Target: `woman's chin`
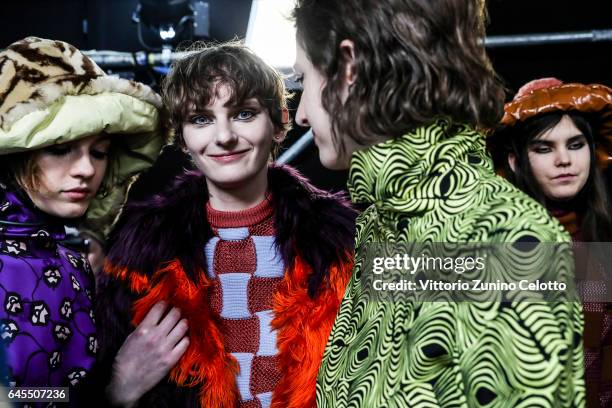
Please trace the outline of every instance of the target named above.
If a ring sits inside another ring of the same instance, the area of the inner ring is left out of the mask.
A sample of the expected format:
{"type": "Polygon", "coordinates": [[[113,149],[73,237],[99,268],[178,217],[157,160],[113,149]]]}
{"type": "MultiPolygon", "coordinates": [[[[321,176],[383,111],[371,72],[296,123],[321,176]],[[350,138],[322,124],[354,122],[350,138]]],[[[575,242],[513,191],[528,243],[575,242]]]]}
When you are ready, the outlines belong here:
{"type": "Polygon", "coordinates": [[[349,164],[348,160],[343,160],[339,155],[325,152],[320,149],[319,152],[319,158],[322,165],[327,168],[331,170],[345,170],[349,168],[349,164]]]}
{"type": "Polygon", "coordinates": [[[78,203],[66,203],[64,204],[57,205],[51,208],[45,209],[41,209],[45,212],[53,216],[66,219],[74,219],[82,217],[86,212],[88,208],[89,203],[85,204],[78,203]]]}

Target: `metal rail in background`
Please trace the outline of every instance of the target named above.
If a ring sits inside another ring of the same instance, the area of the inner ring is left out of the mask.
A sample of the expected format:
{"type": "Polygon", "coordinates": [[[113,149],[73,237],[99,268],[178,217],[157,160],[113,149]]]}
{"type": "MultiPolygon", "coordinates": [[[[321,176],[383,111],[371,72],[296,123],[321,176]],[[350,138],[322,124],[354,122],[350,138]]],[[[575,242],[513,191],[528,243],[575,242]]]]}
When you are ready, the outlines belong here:
{"type": "MultiPolygon", "coordinates": [[[[486,37],[484,41],[486,48],[492,48],[524,46],[571,43],[612,41],[612,29],[586,31],[531,34],[523,34],[486,37]]],[[[184,52],[160,53],[147,53],[143,52],[131,53],[127,52],[105,51],[90,50],[83,52],[102,67],[129,67],[139,65],[153,65],[167,63],[174,61],[183,57],[189,53],[184,52]]]]}
{"type": "MultiPolygon", "coordinates": [[[[572,43],[612,41],[612,28],[603,30],[597,30],[574,32],[566,32],[493,36],[486,37],[484,41],[485,47],[493,49],[497,48],[572,43]]],[[[116,68],[162,64],[166,64],[186,56],[186,52],[160,53],[148,53],[142,52],[132,53],[108,51],[97,51],[93,50],[83,52],[102,67],[112,67],[116,68]]],[[[310,130],[302,136],[287,150],[277,159],[277,163],[289,163],[313,142],[312,130],[310,130]]],[[[289,87],[296,87],[296,84],[288,83],[289,87]]]]}
{"type": "Polygon", "coordinates": [[[82,51],[86,55],[102,68],[123,68],[137,66],[143,66],[163,64],[168,64],[187,55],[187,52],[173,52],[169,54],[163,53],[149,53],[142,51],[134,53],[103,50],[102,51],[94,50],[82,51]]]}
{"type": "Polygon", "coordinates": [[[500,36],[492,36],[486,37],[484,41],[485,47],[490,48],[525,46],[572,43],[587,42],[593,42],[612,41],[612,29],[597,30],[574,32],[561,32],[553,33],[531,34],[506,35],[500,36]]]}
{"type": "Polygon", "coordinates": [[[312,129],[310,129],[295,142],[282,154],[277,158],[275,162],[279,164],[283,164],[290,163],[294,159],[313,142],[313,137],[312,129]]]}

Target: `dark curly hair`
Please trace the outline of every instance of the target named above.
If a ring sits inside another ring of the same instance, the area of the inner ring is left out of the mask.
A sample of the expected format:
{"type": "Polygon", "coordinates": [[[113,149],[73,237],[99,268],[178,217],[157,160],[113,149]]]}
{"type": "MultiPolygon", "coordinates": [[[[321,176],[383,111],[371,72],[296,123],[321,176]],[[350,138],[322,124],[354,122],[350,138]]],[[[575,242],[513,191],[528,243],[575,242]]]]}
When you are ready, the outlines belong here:
{"type": "Polygon", "coordinates": [[[485,14],[484,0],[298,0],[292,14],[297,30],[297,39],[315,68],[323,74],[327,81],[322,93],[322,104],[332,118],[332,129],[335,143],[343,150],[343,143],[337,134],[348,135],[361,145],[369,145],[377,141],[400,136],[420,126],[429,124],[442,116],[453,124],[467,123],[479,128],[492,128],[497,124],[503,111],[504,89],[492,69],[483,45],[485,14]],[[339,97],[346,60],[338,47],[343,39],[354,41],[356,82],[351,86],[347,100],[343,103],[339,97]]]}

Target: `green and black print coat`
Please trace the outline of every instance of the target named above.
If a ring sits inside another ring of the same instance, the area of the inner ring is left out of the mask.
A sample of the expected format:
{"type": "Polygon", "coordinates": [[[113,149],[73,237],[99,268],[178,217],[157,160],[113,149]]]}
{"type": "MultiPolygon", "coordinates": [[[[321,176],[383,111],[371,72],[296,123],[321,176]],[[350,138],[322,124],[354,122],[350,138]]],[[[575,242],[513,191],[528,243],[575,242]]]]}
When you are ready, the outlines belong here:
{"type": "MultiPolygon", "coordinates": [[[[357,221],[356,263],[325,351],[318,377],[317,402],[319,407],[559,407],[584,406],[582,334],[583,324],[580,304],[561,299],[557,302],[386,302],[370,300],[359,284],[364,262],[359,249],[372,243],[431,242],[465,243],[469,242],[512,243],[527,240],[547,243],[570,242],[569,236],[544,208],[494,173],[491,160],[486,152],[484,136],[467,126],[451,127],[443,120],[396,139],[390,140],[354,154],[350,167],[349,189],[353,202],[370,204],[357,221]]],[[[571,280],[573,270],[566,268],[572,258],[568,250],[551,257],[541,275],[564,274],[571,280]]]]}

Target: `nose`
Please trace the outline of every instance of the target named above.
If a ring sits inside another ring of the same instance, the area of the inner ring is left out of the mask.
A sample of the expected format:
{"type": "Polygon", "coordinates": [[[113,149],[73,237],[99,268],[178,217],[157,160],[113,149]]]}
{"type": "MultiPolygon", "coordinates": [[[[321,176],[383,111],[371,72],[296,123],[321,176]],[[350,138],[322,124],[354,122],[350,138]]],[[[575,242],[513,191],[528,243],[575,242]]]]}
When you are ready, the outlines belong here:
{"type": "Polygon", "coordinates": [[[96,169],[94,165],[92,156],[88,153],[82,153],[73,163],[71,168],[71,172],[74,177],[86,178],[90,178],[95,175],[96,169]]]}
{"type": "Polygon", "coordinates": [[[297,110],[295,119],[297,124],[302,127],[306,127],[310,126],[310,125],[307,118],[305,110],[305,104],[303,100],[304,98],[304,94],[302,94],[297,110]]]}
{"type": "Polygon", "coordinates": [[[215,140],[216,144],[223,146],[230,146],[235,143],[238,139],[237,135],[234,130],[231,121],[227,120],[219,120],[216,125],[216,135],[215,140]]]}
{"type": "Polygon", "coordinates": [[[571,163],[571,157],[570,153],[566,148],[562,148],[557,151],[556,160],[556,165],[559,166],[564,166],[562,167],[569,166],[571,163]]]}

